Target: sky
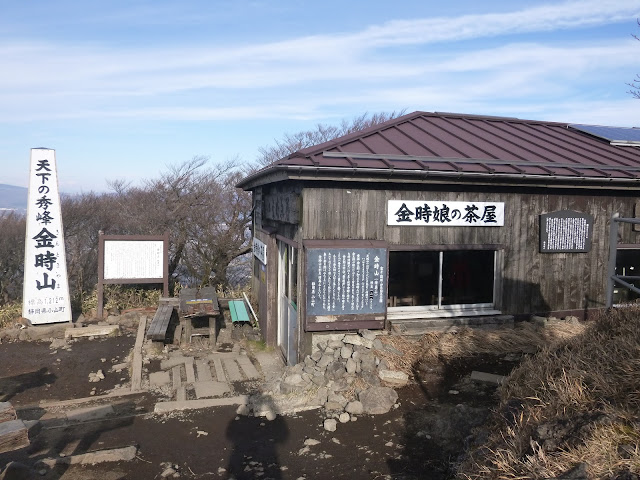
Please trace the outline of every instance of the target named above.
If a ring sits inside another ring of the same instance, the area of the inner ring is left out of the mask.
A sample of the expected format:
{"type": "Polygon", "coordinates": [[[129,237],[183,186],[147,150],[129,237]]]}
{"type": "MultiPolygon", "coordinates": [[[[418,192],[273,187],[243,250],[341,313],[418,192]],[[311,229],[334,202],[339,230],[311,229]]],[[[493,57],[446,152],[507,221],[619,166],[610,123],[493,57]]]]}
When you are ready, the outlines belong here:
{"type": "Polygon", "coordinates": [[[447,2],[427,0],[378,1],[238,0],[113,0],[105,3],[74,0],[0,0],[0,183],[27,187],[30,148],[43,147],[55,149],[61,192],[107,192],[111,181],[124,180],[136,185],[196,156],[207,156],[212,163],[235,159],[243,163],[255,162],[261,149],[290,134],[314,128],[317,124],[337,124],[365,113],[434,111],[503,116],[574,123],[640,127],[640,101],[629,94],[629,84],[640,71],[640,33],[640,0],[521,1],[465,0],[447,2]]]}

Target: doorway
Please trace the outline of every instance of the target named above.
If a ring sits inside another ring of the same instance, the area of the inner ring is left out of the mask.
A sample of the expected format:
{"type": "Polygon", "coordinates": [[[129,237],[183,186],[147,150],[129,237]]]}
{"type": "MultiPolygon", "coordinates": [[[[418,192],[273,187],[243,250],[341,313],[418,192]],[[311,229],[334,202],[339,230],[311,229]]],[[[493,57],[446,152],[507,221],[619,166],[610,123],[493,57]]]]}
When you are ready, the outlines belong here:
{"type": "Polygon", "coordinates": [[[298,249],[278,239],[278,326],[277,343],[288,365],[295,365],[297,362],[297,350],[296,346],[298,331],[298,301],[297,282],[298,270],[297,266],[298,254],[298,249]]]}

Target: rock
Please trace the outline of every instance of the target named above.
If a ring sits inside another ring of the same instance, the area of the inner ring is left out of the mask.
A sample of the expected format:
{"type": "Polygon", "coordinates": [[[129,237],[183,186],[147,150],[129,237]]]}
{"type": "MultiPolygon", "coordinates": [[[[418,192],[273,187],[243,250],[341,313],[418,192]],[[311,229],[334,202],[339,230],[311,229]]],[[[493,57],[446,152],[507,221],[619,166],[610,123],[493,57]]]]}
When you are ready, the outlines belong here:
{"type": "Polygon", "coordinates": [[[325,410],[329,412],[334,412],[341,411],[343,408],[341,404],[337,402],[327,401],[324,405],[325,410]]]}
{"type": "Polygon", "coordinates": [[[344,412],[339,415],[339,419],[338,419],[340,423],[347,423],[350,421],[350,417],[349,413],[345,412],[344,412]]]}
{"type": "Polygon", "coordinates": [[[573,324],[579,324],[580,322],[577,316],[566,316],[564,319],[565,322],[573,324]]]}
{"type": "Polygon", "coordinates": [[[236,414],[241,415],[245,415],[245,416],[249,415],[250,411],[249,405],[243,404],[239,406],[236,411],[236,414]]]}
{"type": "Polygon", "coordinates": [[[356,373],[357,367],[357,362],[351,358],[348,358],[346,362],[346,371],[348,374],[352,374],[356,373]]]}
{"type": "Polygon", "coordinates": [[[360,393],[359,399],[363,407],[363,413],[372,414],[381,414],[386,413],[391,409],[398,399],[398,394],[393,388],[387,387],[377,387],[373,386],[360,393]]]}
{"type": "Polygon", "coordinates": [[[324,375],[325,374],[313,374],[315,375],[311,378],[311,382],[316,385],[320,387],[324,387],[326,384],[327,380],[324,375]]]}
{"type": "Polygon", "coordinates": [[[378,375],[381,381],[387,385],[395,387],[402,387],[408,384],[409,378],[407,374],[403,372],[399,371],[389,370],[379,370],[378,375]]]}
{"type": "Polygon", "coordinates": [[[8,464],[6,468],[0,475],[0,480],[33,480],[39,477],[36,472],[26,465],[16,461],[13,461],[8,464]]]}
{"type": "Polygon", "coordinates": [[[302,374],[294,373],[284,378],[284,383],[292,385],[300,385],[304,381],[301,375],[302,374]]]}
{"type": "Polygon", "coordinates": [[[161,473],[161,477],[164,478],[175,475],[178,472],[172,467],[168,467],[161,473]]]}
{"type": "Polygon", "coordinates": [[[376,370],[376,356],[372,353],[369,352],[361,355],[361,370],[370,372],[376,370]]]}
{"type": "Polygon", "coordinates": [[[345,376],[346,372],[345,365],[341,362],[335,361],[326,367],[325,377],[331,380],[336,380],[341,378],[345,376]]]}
{"type": "Polygon", "coordinates": [[[371,349],[373,345],[373,341],[362,337],[356,334],[347,334],[342,341],[346,344],[357,345],[362,346],[368,349],[371,349]]]}
{"type": "Polygon", "coordinates": [[[346,404],[345,411],[348,413],[352,415],[361,415],[363,412],[363,404],[359,401],[353,401],[346,404]]]}
{"type": "Polygon", "coordinates": [[[329,354],[325,352],[317,363],[317,366],[321,368],[325,368],[331,363],[334,361],[333,353],[329,354]]]}
{"type": "Polygon", "coordinates": [[[405,353],[400,350],[399,350],[392,346],[387,344],[383,344],[383,349],[386,351],[398,356],[403,356],[404,354],[405,353]]]}
{"type": "MultiPolygon", "coordinates": [[[[567,471],[563,473],[559,476],[554,479],[549,480],[586,480],[589,478],[587,468],[587,463],[581,462],[574,467],[567,471]]],[[[619,478],[634,478],[630,476],[628,477],[616,477],[619,478]]]]}
{"type": "Polygon", "coordinates": [[[340,406],[340,410],[344,408],[348,402],[348,400],[342,395],[335,393],[332,393],[328,394],[328,402],[332,402],[336,403],[340,406]]]}
{"type": "Polygon", "coordinates": [[[317,445],[321,443],[320,441],[313,439],[309,438],[304,441],[304,445],[307,446],[313,446],[317,445]]]}
{"type": "Polygon", "coordinates": [[[370,330],[366,329],[362,329],[358,331],[360,332],[359,333],[364,339],[372,341],[376,339],[376,333],[370,330]]]}
{"type": "Polygon", "coordinates": [[[353,352],[353,346],[351,345],[345,345],[340,349],[340,354],[341,358],[345,359],[349,359],[351,356],[353,352]]]}
{"type": "Polygon", "coordinates": [[[49,348],[53,350],[55,350],[66,347],[67,343],[66,339],[62,338],[63,339],[54,339],[52,340],[49,348]]]}
{"type": "Polygon", "coordinates": [[[19,339],[23,341],[41,341],[53,339],[59,339],[64,338],[66,328],[68,328],[69,323],[60,323],[48,326],[39,325],[36,327],[19,330],[19,339]]]}
{"type": "Polygon", "coordinates": [[[364,371],[360,372],[361,377],[368,385],[373,386],[380,386],[381,382],[379,377],[376,371],[374,369],[373,371],[369,370],[370,371],[364,371]]]}
{"type": "Polygon", "coordinates": [[[325,419],[324,422],[323,426],[326,431],[332,432],[336,431],[337,425],[337,421],[334,419],[325,419]]]}
{"type": "Polygon", "coordinates": [[[318,350],[313,353],[312,354],[310,357],[314,362],[315,363],[319,361],[323,354],[321,350],[318,350]]]}
{"type": "Polygon", "coordinates": [[[544,327],[547,323],[547,319],[548,318],[534,315],[531,315],[530,320],[530,321],[536,325],[544,327]]]}
{"type": "Polygon", "coordinates": [[[328,396],[328,389],[325,387],[320,387],[310,400],[309,403],[311,405],[323,405],[327,402],[328,396]]]}
{"type": "Polygon", "coordinates": [[[377,339],[373,340],[372,347],[374,350],[383,350],[384,346],[384,345],[380,339],[376,338],[377,339]]]}
{"type": "Polygon", "coordinates": [[[123,370],[128,369],[128,363],[118,363],[120,364],[116,364],[111,367],[111,371],[115,372],[119,372],[123,370]]]}
{"type": "Polygon", "coordinates": [[[268,421],[272,421],[276,419],[277,415],[276,414],[273,410],[268,410],[265,415],[265,417],[268,421]]]}

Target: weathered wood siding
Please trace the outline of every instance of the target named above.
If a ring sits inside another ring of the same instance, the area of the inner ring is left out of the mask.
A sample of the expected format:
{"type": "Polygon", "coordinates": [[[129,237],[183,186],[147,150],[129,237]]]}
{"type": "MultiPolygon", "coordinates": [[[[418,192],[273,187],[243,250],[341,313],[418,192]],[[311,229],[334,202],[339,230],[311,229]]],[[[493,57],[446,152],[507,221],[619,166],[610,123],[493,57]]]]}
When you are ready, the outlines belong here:
{"type": "MultiPolygon", "coordinates": [[[[605,306],[607,265],[609,253],[609,225],[612,214],[618,213],[623,217],[633,217],[636,198],[630,194],[620,193],[608,195],[601,191],[535,190],[507,190],[451,192],[444,191],[365,189],[348,187],[344,188],[304,188],[302,199],[302,238],[307,239],[371,239],[387,241],[391,249],[395,246],[466,245],[500,244],[504,247],[502,258],[502,288],[498,295],[501,310],[505,313],[518,314],[554,311],[574,311],[605,306]],[[435,201],[474,201],[505,202],[505,227],[443,227],[387,226],[387,201],[392,199],[435,201]],[[594,218],[593,244],[590,253],[539,253],[539,214],[559,210],[574,210],[591,214],[594,218]]],[[[629,224],[621,225],[620,243],[640,243],[640,233],[633,231],[629,224]]]]}

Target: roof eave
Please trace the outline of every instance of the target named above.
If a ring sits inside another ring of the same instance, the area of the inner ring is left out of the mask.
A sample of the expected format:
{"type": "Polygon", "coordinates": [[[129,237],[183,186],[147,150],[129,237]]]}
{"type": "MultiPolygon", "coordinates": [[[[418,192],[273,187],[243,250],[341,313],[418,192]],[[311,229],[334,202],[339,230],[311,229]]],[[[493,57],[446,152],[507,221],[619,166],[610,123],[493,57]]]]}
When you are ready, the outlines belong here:
{"type": "Polygon", "coordinates": [[[428,170],[411,170],[395,169],[391,171],[387,169],[357,168],[309,166],[275,165],[250,176],[236,186],[245,190],[252,190],[260,186],[287,180],[373,182],[422,183],[456,183],[467,184],[471,182],[486,185],[498,183],[502,185],[522,185],[524,181],[527,185],[559,188],[569,186],[574,187],[582,185],[586,187],[601,186],[605,188],[618,189],[640,188],[640,177],[630,178],[599,177],[544,174],[521,174],[437,171],[432,169],[428,170]]]}

